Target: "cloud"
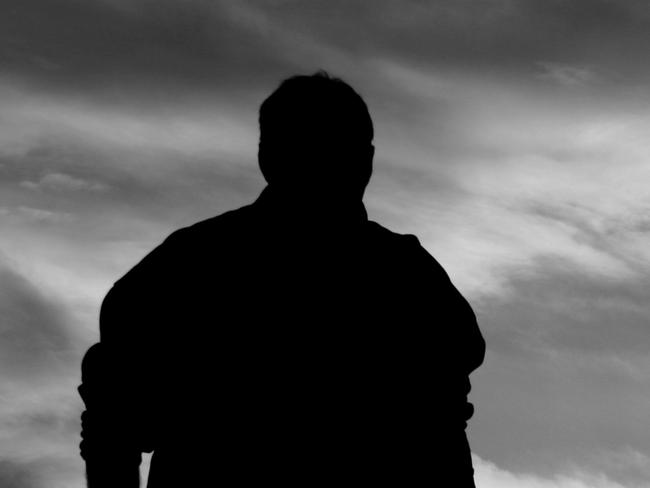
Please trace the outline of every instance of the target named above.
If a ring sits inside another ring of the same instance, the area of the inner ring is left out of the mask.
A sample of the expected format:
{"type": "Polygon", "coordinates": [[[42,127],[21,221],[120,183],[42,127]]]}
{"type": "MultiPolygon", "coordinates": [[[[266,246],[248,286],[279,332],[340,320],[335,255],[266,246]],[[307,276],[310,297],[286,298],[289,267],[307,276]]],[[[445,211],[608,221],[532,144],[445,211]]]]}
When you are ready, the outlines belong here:
{"type": "Polygon", "coordinates": [[[534,65],[530,59],[551,60],[559,65],[573,65],[592,62],[605,71],[618,73],[619,83],[631,75],[647,77],[648,71],[643,65],[643,46],[648,40],[648,16],[643,13],[643,4],[634,0],[611,2],[606,0],[565,2],[555,1],[540,3],[533,0],[517,0],[457,1],[452,3],[441,1],[428,2],[383,0],[368,5],[358,2],[337,2],[336,8],[330,8],[331,2],[246,2],[247,10],[253,10],[269,24],[279,26],[283,31],[309,36],[314,43],[345,52],[348,56],[361,60],[370,58],[396,60],[421,67],[468,70],[474,73],[506,73],[510,76],[531,76],[534,65]],[[623,59],[616,52],[624,52],[631,57],[623,59]]]}
{"type": "Polygon", "coordinates": [[[577,471],[566,475],[558,475],[551,478],[546,478],[524,473],[513,473],[500,468],[496,465],[477,456],[472,456],[475,469],[475,481],[477,488],[629,488],[636,485],[622,485],[613,481],[602,475],[594,475],[590,473],[577,471]]]}
{"type": "MultiPolygon", "coordinates": [[[[416,233],[472,300],[490,348],[485,366],[473,375],[476,416],[469,429],[477,452],[477,480],[486,486],[562,487],[647,485],[647,440],[648,370],[647,308],[642,294],[648,286],[648,156],[647,53],[649,16],[645,2],[496,0],[479,1],[268,2],[8,0],[0,20],[0,105],[0,216],[3,226],[2,250],[18,264],[0,270],[0,310],[8,339],[0,347],[4,396],[13,400],[2,408],[1,443],[29,458],[66,458],[70,471],[46,479],[82,479],[75,450],[79,402],[74,391],[81,348],[96,339],[98,304],[111,283],[175,228],[252,201],[263,184],[255,163],[257,137],[256,110],[262,100],[284,76],[323,67],[351,82],[368,101],[377,126],[377,176],[368,192],[368,205],[379,221],[397,230],[416,233]]],[[[41,467],[18,463],[5,468],[10,476],[41,467]]]]}
{"type": "Polygon", "coordinates": [[[294,72],[327,68],[341,71],[356,80],[363,79],[367,59],[398,60],[419,66],[512,74],[522,77],[534,77],[535,64],[530,60],[549,60],[546,69],[556,79],[571,83],[586,77],[583,65],[618,74],[617,83],[628,83],[648,75],[642,47],[649,41],[648,16],[643,14],[643,5],[634,0],[616,2],[582,0],[569,3],[556,1],[506,0],[432,2],[380,0],[372,3],[319,1],[304,2],[148,1],[133,1],[9,0],[6,16],[0,19],[0,56],[7,81],[42,91],[73,94],[90,93],[95,98],[122,104],[168,103],[222,91],[236,92],[243,98],[252,91],[271,87],[277,80],[294,72]],[[625,57],[617,56],[616,52],[627,52],[625,57]]]}
{"type": "Polygon", "coordinates": [[[19,206],[14,208],[0,207],[0,215],[25,221],[43,224],[41,223],[60,224],[72,219],[72,215],[69,213],[52,211],[40,208],[24,206],[19,206]]]}
{"type": "Polygon", "coordinates": [[[256,107],[244,115],[241,109],[225,110],[218,100],[168,111],[160,107],[147,110],[99,106],[59,96],[30,93],[15,89],[0,89],[0,98],[7,101],[7,111],[0,116],[0,128],[7,127],[0,137],[1,206],[9,224],[20,226],[20,219],[62,223],[60,229],[84,239],[96,232],[104,234],[114,225],[104,219],[116,220],[118,213],[123,219],[119,226],[127,225],[126,220],[135,218],[134,227],[146,220],[170,225],[189,224],[192,213],[198,219],[225,208],[228,202],[250,200],[261,187],[263,182],[256,163],[257,137],[256,107]]]}
{"type": "MultiPolygon", "coordinates": [[[[646,162],[650,154],[646,135],[650,122],[646,108],[639,100],[602,98],[592,93],[573,97],[566,95],[550,98],[537,85],[505,80],[496,81],[488,75],[472,77],[456,72],[419,70],[409,65],[383,62],[376,65],[386,80],[421,104],[416,113],[425,114],[414,129],[405,130],[395,145],[389,138],[387,163],[398,171],[404,169],[425,175],[416,185],[396,185],[400,178],[391,178],[393,188],[381,196],[384,206],[390,205],[408,225],[407,231],[419,234],[427,247],[453,272],[462,288],[473,296],[503,292],[504,279],[510,272],[522,273],[535,268],[538,256],[559,258],[604,277],[625,277],[643,273],[650,263],[648,248],[644,243],[649,201],[644,183],[650,176],[646,162]],[[437,187],[432,181],[444,184],[446,191],[437,187]]],[[[382,154],[381,138],[377,143],[379,158],[382,154]]]]}
{"type": "Polygon", "coordinates": [[[2,388],[3,397],[7,399],[1,407],[0,436],[2,443],[0,450],[0,458],[9,458],[27,462],[41,459],[70,458],[80,463],[77,448],[80,440],[82,402],[76,390],[79,383],[81,357],[78,357],[75,374],[60,375],[57,379],[50,378],[50,383],[42,382],[37,387],[28,388],[27,383],[9,382],[11,378],[5,378],[5,384],[2,388]]]}
{"type": "Polygon", "coordinates": [[[633,355],[644,356],[650,354],[650,337],[647,332],[647,327],[650,322],[650,312],[646,305],[650,277],[642,275],[625,278],[615,278],[593,274],[564,260],[548,258],[538,258],[535,268],[527,272],[508,275],[510,293],[499,296],[487,296],[479,301],[481,311],[489,320],[485,327],[492,349],[503,353],[513,349],[525,349],[529,352],[554,350],[601,355],[633,355]]]}
{"type": "Polygon", "coordinates": [[[148,107],[89,103],[74,96],[20,89],[0,79],[0,97],[3,101],[4,110],[0,117],[0,127],[6,129],[0,137],[0,153],[9,156],[22,155],[35,145],[46,145],[63,141],[82,141],[87,144],[116,150],[173,150],[185,154],[200,155],[220,153],[237,154],[254,147],[257,139],[256,105],[248,110],[230,107],[224,96],[203,100],[199,99],[178,108],[171,102],[148,107]]]}
{"type": "Polygon", "coordinates": [[[544,71],[538,76],[543,79],[548,79],[565,86],[583,86],[598,81],[598,78],[594,72],[588,68],[584,67],[558,63],[548,62],[537,63],[544,71]]]}
{"type": "Polygon", "coordinates": [[[509,471],[529,473],[544,478],[578,469],[587,473],[603,473],[609,479],[626,486],[644,486],[650,482],[650,471],[642,460],[650,455],[650,427],[645,420],[650,394],[650,369],[648,327],[650,315],[647,305],[648,276],[640,275],[624,278],[615,278],[594,274],[564,260],[547,258],[539,258],[534,269],[508,275],[507,292],[471,300],[488,346],[485,364],[472,375],[472,399],[477,411],[470,424],[471,444],[479,456],[487,457],[509,471]]]}
{"type": "Polygon", "coordinates": [[[60,306],[50,300],[32,283],[4,263],[0,263],[0,315],[2,319],[0,326],[2,341],[0,347],[0,365],[5,379],[19,380],[50,375],[70,360],[68,356],[72,346],[66,322],[66,315],[60,306]]]}
{"type": "Polygon", "coordinates": [[[0,460],[0,485],[4,488],[37,488],[45,485],[43,481],[35,471],[33,466],[28,463],[23,463],[6,460],[0,460]]]}
{"type": "Polygon", "coordinates": [[[23,461],[10,458],[0,459],[0,486],[6,488],[84,488],[85,480],[79,465],[66,457],[55,456],[47,458],[40,458],[28,461],[23,461]]]}
{"type": "MultiPolygon", "coordinates": [[[[276,72],[285,65],[273,48],[273,43],[264,43],[259,36],[246,40],[235,23],[223,13],[220,2],[136,1],[130,3],[91,0],[87,2],[29,0],[24,2],[11,0],[6,4],[8,15],[0,19],[0,40],[4,48],[0,54],[5,74],[32,86],[64,93],[94,92],[101,93],[126,84],[138,93],[149,98],[165,99],[172,93],[187,93],[188,88],[202,92],[217,86],[235,88],[243,80],[247,80],[251,71],[245,66],[253,66],[263,72],[276,72]]],[[[122,94],[130,100],[134,92],[122,94]]]]}
{"type": "Polygon", "coordinates": [[[72,176],[67,174],[54,172],[56,173],[49,173],[43,176],[37,181],[26,180],[20,183],[21,186],[33,190],[46,190],[51,189],[57,191],[102,191],[107,189],[106,185],[101,183],[88,181],[84,179],[72,176]]]}

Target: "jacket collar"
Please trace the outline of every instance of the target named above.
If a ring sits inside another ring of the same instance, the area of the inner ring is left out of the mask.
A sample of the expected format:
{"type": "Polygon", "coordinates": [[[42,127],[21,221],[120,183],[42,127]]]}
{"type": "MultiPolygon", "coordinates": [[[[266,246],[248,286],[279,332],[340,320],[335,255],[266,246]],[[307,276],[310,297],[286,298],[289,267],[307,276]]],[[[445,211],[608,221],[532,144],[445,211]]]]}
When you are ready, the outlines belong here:
{"type": "Polygon", "coordinates": [[[362,201],[355,202],[354,205],[344,207],[328,206],[327,204],[319,205],[305,201],[301,201],[286,195],[271,186],[267,185],[252,206],[263,216],[265,222],[282,227],[289,225],[297,230],[310,230],[314,231],[338,229],[343,230],[350,230],[362,227],[368,220],[368,215],[362,201]]]}

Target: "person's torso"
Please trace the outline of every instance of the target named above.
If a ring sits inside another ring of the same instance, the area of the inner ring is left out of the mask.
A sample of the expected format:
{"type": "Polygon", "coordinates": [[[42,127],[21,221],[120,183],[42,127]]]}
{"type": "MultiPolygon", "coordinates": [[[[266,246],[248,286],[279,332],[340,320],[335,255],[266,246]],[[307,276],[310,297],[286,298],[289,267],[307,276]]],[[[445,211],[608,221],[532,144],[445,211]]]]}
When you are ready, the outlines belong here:
{"type": "Polygon", "coordinates": [[[176,251],[176,260],[160,289],[160,305],[142,341],[147,345],[149,391],[157,397],[151,420],[158,435],[150,485],[156,488],[156,472],[168,479],[187,476],[187,464],[214,463],[215,477],[220,472],[252,479],[264,472],[291,473],[299,479],[301,473],[336,465],[336,473],[349,470],[389,474],[389,466],[412,464],[421,453],[420,445],[446,433],[445,421],[460,424],[459,419],[439,419],[440,413],[462,405],[468,389],[467,373],[444,370],[454,348],[465,312],[450,304],[448,285],[441,277],[423,274],[411,243],[369,221],[340,233],[301,232],[297,229],[275,227],[247,207],[224,219],[193,228],[176,251]],[[458,385],[451,396],[450,385],[458,385]]]}

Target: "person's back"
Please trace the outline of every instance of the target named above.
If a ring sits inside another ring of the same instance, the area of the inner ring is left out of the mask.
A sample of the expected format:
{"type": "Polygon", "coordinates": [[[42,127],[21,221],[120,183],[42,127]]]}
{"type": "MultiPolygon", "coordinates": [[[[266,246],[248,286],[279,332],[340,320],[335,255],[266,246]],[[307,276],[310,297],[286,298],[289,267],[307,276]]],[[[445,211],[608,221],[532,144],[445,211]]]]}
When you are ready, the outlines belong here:
{"type": "Polygon", "coordinates": [[[116,283],[104,301],[100,321],[101,342],[84,357],[81,393],[86,403],[82,448],[90,485],[128,485],[123,476],[130,476],[134,487],[140,452],[154,452],[148,486],[154,488],[208,483],[234,485],[278,481],[286,485],[356,484],[377,481],[397,483],[432,482],[447,474],[454,477],[454,486],[472,486],[471,460],[464,430],[472,409],[466,401],[469,373],[483,362],[484,344],[471,309],[442,269],[413,236],[397,235],[368,220],[361,199],[372,169],[372,124],[361,116],[340,113],[349,101],[365,103],[344,83],[321,76],[290,78],[262,105],[261,114],[260,165],[269,184],[256,203],[177,231],[116,283]],[[348,119],[332,130],[333,113],[348,119]]]}

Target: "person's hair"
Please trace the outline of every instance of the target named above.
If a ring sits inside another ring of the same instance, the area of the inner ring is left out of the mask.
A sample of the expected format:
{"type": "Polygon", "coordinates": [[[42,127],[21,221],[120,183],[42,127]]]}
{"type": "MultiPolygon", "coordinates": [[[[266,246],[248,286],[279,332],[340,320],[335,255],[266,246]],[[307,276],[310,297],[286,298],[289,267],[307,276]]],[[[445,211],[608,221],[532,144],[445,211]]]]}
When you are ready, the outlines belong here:
{"type": "Polygon", "coordinates": [[[262,104],[259,111],[260,138],[264,139],[279,132],[298,128],[308,131],[327,129],[336,129],[338,133],[345,129],[361,143],[371,143],[374,136],[373,124],[366,104],[359,94],[349,85],[341,79],[331,76],[323,69],[311,75],[297,75],[284,80],[280,85],[262,104]],[[327,127],[328,123],[339,127],[327,127]]]}
{"type": "Polygon", "coordinates": [[[370,167],[357,168],[353,162],[363,160],[363,155],[369,154],[374,134],[373,125],[366,103],[352,87],[340,79],[332,77],[324,70],[311,75],[297,75],[284,80],[279,86],[262,104],[259,111],[260,143],[259,159],[260,167],[267,181],[285,181],[307,179],[314,184],[327,181],[327,172],[337,171],[346,178],[363,181],[369,177],[370,167]],[[339,161],[340,165],[329,164],[333,161],[339,161]]]}

